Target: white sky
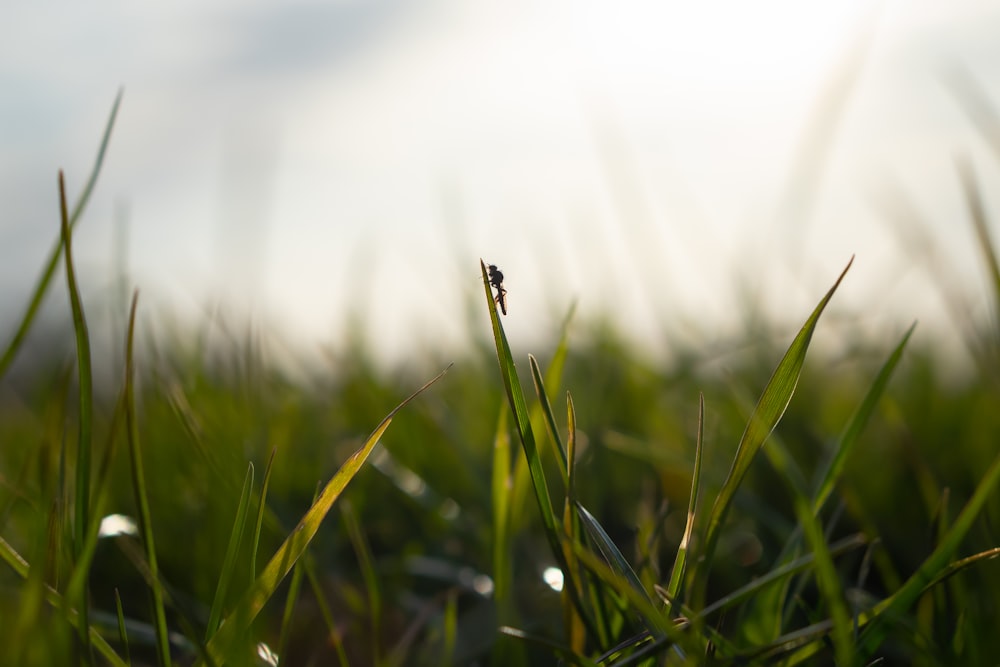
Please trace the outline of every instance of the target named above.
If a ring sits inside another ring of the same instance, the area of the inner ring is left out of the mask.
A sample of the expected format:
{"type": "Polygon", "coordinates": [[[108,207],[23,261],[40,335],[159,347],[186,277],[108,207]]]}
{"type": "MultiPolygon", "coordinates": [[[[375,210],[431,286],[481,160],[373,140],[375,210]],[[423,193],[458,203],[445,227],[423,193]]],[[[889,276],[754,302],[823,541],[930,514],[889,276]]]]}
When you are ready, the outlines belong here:
{"type": "Polygon", "coordinates": [[[314,345],[339,334],[350,308],[363,305],[374,342],[390,356],[406,353],[414,337],[443,348],[458,344],[466,326],[463,299],[480,297],[478,257],[500,264],[505,273],[512,308],[506,322],[513,335],[545,334],[575,295],[584,314],[608,310],[638,337],[653,337],[664,320],[698,320],[710,330],[731,325],[739,288],[753,290],[780,320],[799,324],[853,253],[858,258],[839,296],[844,312],[865,311],[874,328],[898,332],[913,319],[940,321],[946,312],[917,260],[899,253],[900,233],[874,201],[896,190],[907,193],[926,221],[944,270],[975,293],[985,283],[954,169],[955,155],[971,155],[989,207],[1000,169],[944,80],[951,67],[963,66],[1000,106],[1000,9],[990,2],[710,2],[427,1],[174,2],[151,6],[119,1],[82,5],[14,0],[0,8],[0,332],[3,341],[57,233],[56,169],[65,168],[71,194],[82,187],[118,86],[126,90],[101,180],[75,240],[85,288],[94,299],[109,298],[116,217],[127,222],[127,263],[148,307],[202,318],[204,304],[222,298],[234,312],[250,308],[292,340],[314,345]],[[808,146],[823,157],[817,179],[808,146]]]}

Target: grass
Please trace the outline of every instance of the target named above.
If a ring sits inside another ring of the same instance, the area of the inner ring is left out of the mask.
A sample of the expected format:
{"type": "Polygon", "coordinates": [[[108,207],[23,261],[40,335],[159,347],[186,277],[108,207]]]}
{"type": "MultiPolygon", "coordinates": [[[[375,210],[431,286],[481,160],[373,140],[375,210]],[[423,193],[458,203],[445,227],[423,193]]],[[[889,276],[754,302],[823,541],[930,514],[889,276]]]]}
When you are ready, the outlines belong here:
{"type": "MultiPolygon", "coordinates": [[[[946,382],[938,359],[912,326],[892,341],[872,342],[852,334],[854,355],[838,361],[810,349],[814,332],[837,325],[824,319],[848,270],[836,277],[794,337],[772,332],[753,341],[753,356],[734,356],[724,377],[702,362],[704,350],[679,350],[673,364],[657,366],[623,343],[614,327],[574,322],[572,306],[551,346],[516,364],[483,262],[482,319],[490,322],[492,349],[480,348],[429,381],[405,369],[393,377],[372,370],[362,342],[307,379],[293,381],[263,361],[251,338],[234,336],[220,349],[198,347],[199,336],[155,341],[136,327],[137,294],[122,338],[125,372],[119,387],[94,387],[87,321],[71,252],[78,221],[97,179],[118,108],[116,100],[88,185],[71,213],[60,175],[59,239],[0,361],[0,634],[0,664],[236,664],[333,665],[547,664],[602,665],[769,664],[995,664],[1000,647],[995,625],[1000,511],[998,340],[988,326],[965,333],[977,371],[946,382]],[[35,365],[34,376],[16,381],[3,377],[25,341],[62,260],[77,349],[72,367],[35,365]],[[108,532],[101,519],[115,513],[135,517],[135,531],[108,532]],[[561,572],[561,591],[543,584],[542,574],[561,572]]],[[[975,237],[1000,305],[991,227],[972,170],[960,167],[975,237]]]]}

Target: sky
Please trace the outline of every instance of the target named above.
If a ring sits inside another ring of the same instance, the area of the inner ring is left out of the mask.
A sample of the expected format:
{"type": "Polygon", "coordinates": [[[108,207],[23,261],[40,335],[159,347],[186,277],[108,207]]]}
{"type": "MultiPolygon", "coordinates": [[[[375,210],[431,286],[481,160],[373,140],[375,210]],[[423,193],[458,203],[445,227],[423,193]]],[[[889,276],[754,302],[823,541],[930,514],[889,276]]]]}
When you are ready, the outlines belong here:
{"type": "Polygon", "coordinates": [[[5,341],[58,233],[57,171],[64,168],[71,200],[86,180],[116,93],[125,90],[103,171],[74,243],[85,295],[96,305],[121,300],[114,283],[120,271],[141,290],[144,309],[197,323],[218,309],[237,318],[248,315],[298,346],[334,342],[358,313],[375,348],[388,359],[460,345],[468,331],[467,304],[481,298],[478,258],[502,267],[511,307],[505,323],[515,339],[549,334],[574,299],[583,317],[607,314],[637,340],[657,349],[666,330],[697,336],[737,328],[741,303],[758,303],[779,322],[797,327],[853,255],[856,259],[837,301],[843,313],[857,313],[891,345],[914,318],[947,338],[955,307],[950,288],[959,285],[977,316],[986,316],[986,283],[955,163],[968,161],[990,213],[1000,161],[968,107],[973,90],[1000,104],[1000,8],[991,2],[731,2],[650,2],[317,0],[78,4],[13,0],[0,8],[0,336],[5,341]]]}

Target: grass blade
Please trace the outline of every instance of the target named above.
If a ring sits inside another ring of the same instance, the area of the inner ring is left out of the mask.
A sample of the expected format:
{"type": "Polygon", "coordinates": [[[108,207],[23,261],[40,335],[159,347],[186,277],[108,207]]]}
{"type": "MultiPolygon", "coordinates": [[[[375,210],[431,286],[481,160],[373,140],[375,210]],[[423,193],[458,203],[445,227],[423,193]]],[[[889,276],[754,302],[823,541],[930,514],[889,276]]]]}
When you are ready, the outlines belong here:
{"type": "MultiPolygon", "coordinates": [[[[497,356],[503,381],[527,463],[544,528],[553,556],[564,575],[570,571],[562,550],[562,531],[556,518],[531,424],[526,404],[509,345],[500,321],[487,272],[486,264],[481,260],[482,279],[487,298],[496,347],[497,356]]],[[[575,586],[568,586],[572,599],[586,622],[587,616],[575,586]]]]}
{"type": "Polygon", "coordinates": [[[306,550],[333,504],[360,469],[397,413],[405,406],[447,373],[445,369],[395,407],[381,422],[362,445],[341,467],[325,486],[319,496],[278,550],[206,647],[209,654],[215,662],[225,662],[235,642],[244,636],[251,623],[274,593],[280,583],[306,550]]]}
{"type": "Polygon", "coordinates": [[[556,424],[550,402],[545,390],[545,385],[538,362],[533,355],[529,354],[529,365],[535,390],[539,400],[539,405],[557,457],[560,464],[559,468],[562,473],[564,485],[568,486],[568,468],[567,455],[560,437],[558,428],[556,424]]]}
{"type": "MultiPolygon", "coordinates": [[[[15,333],[0,359],[0,379],[5,375],[32,326],[57,269],[63,246],[63,235],[61,234],[36,285],[28,306],[15,333]]],[[[75,227],[77,222],[88,202],[103,164],[105,154],[123,94],[120,89],[113,105],[97,155],[95,162],[84,189],[67,219],[71,232],[75,227]]]]}
{"type": "Polygon", "coordinates": [[[709,567],[717,544],[721,527],[733,498],[752,461],[783,415],[795,390],[812,336],[820,316],[853,262],[853,256],[834,284],[818,304],[797,335],[774,371],[759,400],[747,424],[739,445],[731,468],[710,512],[705,540],[705,546],[692,580],[696,610],[702,605],[709,567]]]}
{"type": "Polygon", "coordinates": [[[227,548],[220,573],[215,594],[210,613],[205,635],[205,642],[209,641],[220,625],[223,609],[229,584],[236,569],[236,562],[245,529],[253,484],[254,470],[253,464],[249,463],[247,470],[227,548]]]}
{"type": "Polygon", "coordinates": [[[704,425],[704,395],[700,392],[695,458],[692,476],[691,491],[685,529],[678,547],[667,588],[667,593],[671,601],[678,598],[687,560],[687,553],[697,513],[697,502],[699,497],[704,425]]]}
{"type": "Polygon", "coordinates": [[[382,664],[381,635],[382,595],[371,549],[350,503],[345,501],[341,508],[345,522],[345,526],[354,549],[360,567],[368,598],[370,626],[371,656],[375,665],[382,664]]]}
{"type": "MultiPolygon", "coordinates": [[[[88,524],[90,520],[90,488],[93,405],[93,380],[91,368],[91,354],[89,334],[73,263],[71,234],[66,200],[64,176],[60,169],[58,180],[59,187],[61,228],[62,242],[65,247],[65,259],[66,275],[75,335],[78,369],[79,397],[79,426],[76,461],[76,475],[74,499],[75,514],[73,536],[74,559],[78,558],[84,549],[88,524]]],[[[84,580],[80,596],[72,602],[76,605],[81,617],[79,633],[85,659],[89,663],[91,659],[91,648],[87,629],[89,625],[88,617],[89,587],[84,580]]]]}
{"type": "Polygon", "coordinates": [[[277,447],[273,447],[266,466],[259,503],[252,544],[251,553],[250,574],[252,578],[256,578],[257,574],[256,560],[263,523],[267,508],[266,502],[269,483],[275,457],[277,451],[277,447]]]}
{"type": "Polygon", "coordinates": [[[158,660],[163,667],[171,664],[163,591],[159,583],[159,569],[157,560],[150,508],[146,486],[138,428],[135,399],[134,339],[138,291],[133,294],[129,317],[126,350],[125,404],[128,443],[130,455],[132,484],[138,511],[138,523],[147,562],[153,599],[154,625],[156,633],[157,651],[158,660]]]}

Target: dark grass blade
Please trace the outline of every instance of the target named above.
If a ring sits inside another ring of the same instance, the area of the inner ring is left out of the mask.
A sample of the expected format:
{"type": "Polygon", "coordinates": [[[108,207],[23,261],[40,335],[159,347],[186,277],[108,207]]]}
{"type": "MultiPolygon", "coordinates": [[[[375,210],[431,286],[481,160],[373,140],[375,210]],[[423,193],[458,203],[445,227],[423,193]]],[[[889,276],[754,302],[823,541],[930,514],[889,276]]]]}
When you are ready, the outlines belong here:
{"type": "Polygon", "coordinates": [[[206,647],[209,654],[215,662],[225,662],[237,641],[244,637],[251,623],[274,593],[280,583],[305,552],[323,520],[347,485],[358,472],[397,413],[405,406],[447,373],[445,369],[395,407],[381,422],[363,444],[341,467],[325,486],[313,506],[309,509],[248,590],[206,647]]]}
{"type": "Polygon", "coordinates": [[[118,625],[119,640],[124,648],[124,659],[126,663],[131,664],[128,636],[126,630],[125,617],[120,595],[118,588],[115,588],[115,593],[116,613],[118,625]]]}
{"type": "MultiPolygon", "coordinates": [[[[91,352],[89,334],[73,262],[71,233],[65,191],[64,175],[60,170],[58,181],[59,187],[61,230],[65,261],[66,275],[75,335],[78,370],[79,398],[78,433],[74,495],[74,518],[73,545],[74,559],[78,558],[84,549],[90,516],[91,451],[92,443],[93,397],[93,380],[91,366],[91,352]]],[[[85,577],[80,596],[72,602],[76,605],[81,617],[79,632],[85,661],[90,662],[91,649],[88,631],[88,585],[85,577]]]]}
{"type": "Polygon", "coordinates": [[[160,664],[164,667],[171,664],[163,590],[159,583],[159,571],[150,508],[146,486],[136,411],[135,393],[134,340],[138,290],[133,295],[130,311],[126,349],[125,409],[133,491],[138,512],[139,529],[148,566],[150,582],[153,598],[154,626],[156,631],[157,655],[160,664]]]}
{"type": "Polygon", "coordinates": [[[603,557],[617,577],[627,583],[633,590],[635,596],[641,596],[646,604],[637,610],[645,628],[654,638],[659,638],[667,634],[666,626],[671,625],[668,617],[663,613],[656,609],[654,602],[627,560],[611,539],[595,517],[580,503],[576,503],[576,509],[583,525],[591,539],[595,544],[603,557]],[[650,614],[650,610],[654,609],[655,613],[650,614]]]}
{"type": "MultiPolygon", "coordinates": [[[[63,246],[63,235],[61,234],[36,285],[28,306],[15,333],[0,359],[0,379],[5,375],[32,326],[57,269],[63,246]]],[[[105,153],[123,94],[121,89],[114,102],[94,164],[84,189],[68,217],[68,226],[73,230],[88,202],[103,164],[105,153]]]]}
{"type": "Polygon", "coordinates": [[[205,642],[209,641],[220,625],[226,597],[232,577],[237,568],[237,559],[240,547],[246,527],[251,495],[253,488],[254,469],[253,464],[249,463],[243,487],[241,492],[233,525],[220,572],[205,634],[205,642]]]}
{"type": "Polygon", "coordinates": [[[709,515],[704,547],[697,567],[692,578],[693,600],[696,609],[702,605],[708,570],[716,548],[721,528],[733,498],[754,458],[783,415],[795,390],[812,336],[820,316],[853,262],[853,256],[834,284],[818,304],[797,335],[776,368],[764,390],[748,422],[738,447],[732,466],[709,515]]]}

